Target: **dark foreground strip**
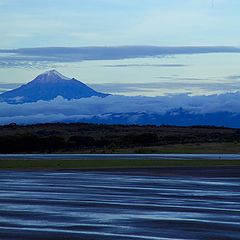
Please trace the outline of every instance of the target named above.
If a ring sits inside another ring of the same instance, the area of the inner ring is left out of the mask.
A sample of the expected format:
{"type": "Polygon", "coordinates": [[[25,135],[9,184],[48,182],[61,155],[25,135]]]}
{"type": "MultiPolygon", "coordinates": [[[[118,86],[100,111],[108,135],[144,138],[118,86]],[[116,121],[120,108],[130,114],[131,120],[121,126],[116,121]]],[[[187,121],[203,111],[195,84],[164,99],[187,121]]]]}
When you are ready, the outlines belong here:
{"type": "Polygon", "coordinates": [[[229,167],[240,166],[240,160],[233,160],[235,161],[229,160],[195,160],[197,159],[191,160],[140,160],[142,161],[136,160],[101,160],[102,159],[96,160],[53,160],[49,161],[35,160],[12,160],[0,160],[0,169],[4,170],[13,169],[110,169],[115,168],[119,169],[120,168],[150,168],[173,167],[229,167]]]}

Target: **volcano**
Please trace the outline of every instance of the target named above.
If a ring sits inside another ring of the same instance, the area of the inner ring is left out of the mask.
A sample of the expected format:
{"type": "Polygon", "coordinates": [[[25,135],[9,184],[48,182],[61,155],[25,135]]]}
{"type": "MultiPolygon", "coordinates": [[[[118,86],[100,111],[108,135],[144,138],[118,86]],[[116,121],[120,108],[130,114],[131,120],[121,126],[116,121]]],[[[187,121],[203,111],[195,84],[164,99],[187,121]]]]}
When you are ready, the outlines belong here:
{"type": "Polygon", "coordinates": [[[95,96],[104,98],[109,95],[104,93],[98,92],[88,86],[80,81],[74,78],[69,78],[64,76],[56,70],[52,70],[46,72],[39,75],[34,79],[28,83],[21,86],[13,90],[5,92],[0,95],[0,100],[11,104],[15,104],[35,102],[40,101],[38,100],[48,101],[52,100],[59,96],[63,97],[65,99],[70,100],[74,99],[87,98],[95,96]]]}

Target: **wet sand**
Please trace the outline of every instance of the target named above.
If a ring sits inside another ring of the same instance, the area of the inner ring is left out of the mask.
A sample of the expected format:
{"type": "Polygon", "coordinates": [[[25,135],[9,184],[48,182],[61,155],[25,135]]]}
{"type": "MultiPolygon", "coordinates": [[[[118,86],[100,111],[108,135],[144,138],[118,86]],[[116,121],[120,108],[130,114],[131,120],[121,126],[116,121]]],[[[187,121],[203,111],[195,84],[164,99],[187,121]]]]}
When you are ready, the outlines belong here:
{"type": "Polygon", "coordinates": [[[121,170],[117,169],[112,170],[70,171],[0,171],[0,240],[51,240],[74,239],[95,240],[110,240],[114,239],[121,240],[167,240],[208,239],[215,240],[240,239],[240,168],[215,168],[175,168],[121,170]]]}

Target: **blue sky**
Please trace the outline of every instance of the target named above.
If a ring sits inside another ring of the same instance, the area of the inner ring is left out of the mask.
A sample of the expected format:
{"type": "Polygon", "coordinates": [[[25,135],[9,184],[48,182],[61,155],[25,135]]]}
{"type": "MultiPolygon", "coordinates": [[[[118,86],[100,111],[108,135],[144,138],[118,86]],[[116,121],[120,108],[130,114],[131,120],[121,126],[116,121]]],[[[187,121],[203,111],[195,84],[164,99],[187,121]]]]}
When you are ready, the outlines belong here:
{"type": "MultiPolygon", "coordinates": [[[[180,47],[187,46],[222,46],[239,47],[240,33],[240,0],[234,0],[100,0],[40,0],[36,1],[28,0],[0,0],[0,50],[24,48],[108,46],[170,46],[180,47]]],[[[122,57],[116,60],[106,59],[104,50],[101,58],[92,57],[91,59],[74,59],[59,58],[60,52],[55,61],[44,60],[44,50],[40,56],[25,57],[26,52],[22,55],[17,52],[7,53],[0,52],[0,88],[4,88],[6,84],[25,83],[41,72],[54,68],[69,76],[75,77],[99,89],[105,88],[111,92],[129,95],[156,95],[189,92],[193,94],[210,94],[238,90],[240,78],[239,62],[240,56],[238,52],[203,53],[193,54],[186,53],[182,54],[167,53],[154,56],[148,52],[143,56],[122,57]]]]}
{"type": "Polygon", "coordinates": [[[46,0],[31,1],[33,0],[0,0],[0,7],[1,25],[0,25],[1,37],[0,48],[42,47],[55,46],[67,46],[118,45],[164,45],[168,46],[191,45],[233,45],[235,46],[239,44],[240,33],[238,30],[240,26],[240,18],[239,14],[240,4],[239,0],[214,0],[214,4],[212,7],[212,0],[116,0],[46,0]]]}

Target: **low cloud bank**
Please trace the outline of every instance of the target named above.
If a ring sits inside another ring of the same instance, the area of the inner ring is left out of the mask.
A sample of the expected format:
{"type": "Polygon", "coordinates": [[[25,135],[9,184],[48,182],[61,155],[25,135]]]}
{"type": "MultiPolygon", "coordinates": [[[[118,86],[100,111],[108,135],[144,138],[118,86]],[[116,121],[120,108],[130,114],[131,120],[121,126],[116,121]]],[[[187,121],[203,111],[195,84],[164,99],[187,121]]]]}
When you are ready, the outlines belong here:
{"type": "Polygon", "coordinates": [[[189,113],[194,114],[202,114],[222,112],[227,112],[236,114],[240,114],[240,92],[217,95],[203,96],[190,96],[186,94],[169,96],[151,97],[145,97],[141,96],[131,97],[114,95],[104,98],[94,97],[82,99],[71,100],[69,101],[59,97],[51,101],[39,101],[35,103],[30,103],[15,105],[8,104],[4,102],[0,103],[0,124],[8,124],[12,122],[20,124],[56,122],[68,122],[81,120],[86,121],[95,117],[107,118],[112,114],[121,116],[122,114],[135,113],[157,114],[164,115],[170,111],[174,111],[178,109],[183,109],[189,113]]]}

